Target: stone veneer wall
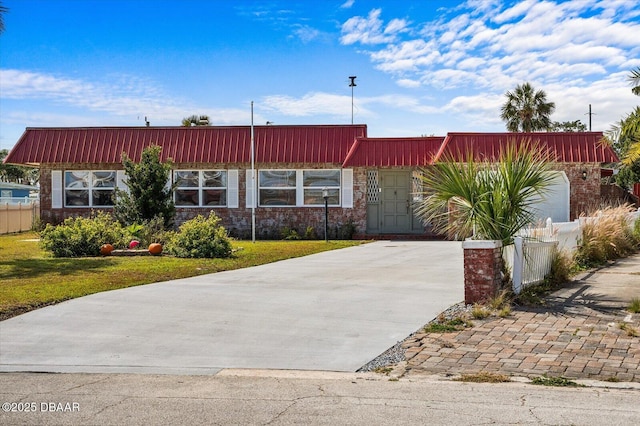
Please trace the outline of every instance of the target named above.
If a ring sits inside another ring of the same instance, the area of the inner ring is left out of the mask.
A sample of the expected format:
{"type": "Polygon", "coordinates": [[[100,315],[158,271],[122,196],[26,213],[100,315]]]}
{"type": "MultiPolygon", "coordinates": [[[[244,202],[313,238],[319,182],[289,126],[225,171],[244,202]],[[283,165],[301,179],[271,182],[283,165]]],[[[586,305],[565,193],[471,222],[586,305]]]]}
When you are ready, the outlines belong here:
{"type": "MultiPolygon", "coordinates": [[[[200,214],[206,216],[212,211],[222,219],[222,223],[232,235],[246,238],[251,236],[251,208],[246,208],[246,169],[251,166],[247,164],[235,164],[231,165],[192,163],[174,165],[175,169],[191,169],[195,170],[212,169],[237,169],[239,173],[239,207],[232,209],[224,207],[214,208],[198,207],[176,208],[176,226],[200,214]]],[[[324,207],[256,207],[256,237],[275,236],[282,228],[287,227],[303,233],[309,225],[313,227],[318,237],[324,237],[324,207]]],[[[58,223],[68,217],[91,214],[91,208],[73,208],[51,209],[51,170],[108,170],[121,169],[121,165],[105,164],[57,164],[55,165],[43,165],[40,170],[41,218],[45,223],[58,223]]],[[[366,228],[366,170],[362,168],[353,168],[353,208],[329,207],[329,223],[330,233],[335,232],[335,228],[352,222],[358,233],[363,233],[366,228]]],[[[277,164],[262,164],[255,169],[312,169],[309,165],[293,163],[281,163],[277,164]]],[[[321,167],[337,169],[340,165],[328,164],[321,167]]]]}
{"type": "Polygon", "coordinates": [[[572,221],[581,215],[598,208],[601,204],[601,166],[597,163],[559,163],[554,166],[554,170],[560,170],[565,172],[570,183],[570,221],[572,221]],[[587,177],[584,181],[582,177],[583,171],[587,171],[587,177]]]}

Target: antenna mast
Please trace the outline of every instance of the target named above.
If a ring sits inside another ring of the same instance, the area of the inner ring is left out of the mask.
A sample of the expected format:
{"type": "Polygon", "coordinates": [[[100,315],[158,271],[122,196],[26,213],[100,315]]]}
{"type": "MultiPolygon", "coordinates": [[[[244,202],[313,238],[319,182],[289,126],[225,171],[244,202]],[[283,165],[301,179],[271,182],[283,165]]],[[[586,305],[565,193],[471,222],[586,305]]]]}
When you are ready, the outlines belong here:
{"type": "Polygon", "coordinates": [[[354,90],[353,88],[358,85],[356,85],[355,80],[358,76],[349,76],[350,82],[349,87],[351,87],[351,123],[353,126],[354,122],[354,90]]]}

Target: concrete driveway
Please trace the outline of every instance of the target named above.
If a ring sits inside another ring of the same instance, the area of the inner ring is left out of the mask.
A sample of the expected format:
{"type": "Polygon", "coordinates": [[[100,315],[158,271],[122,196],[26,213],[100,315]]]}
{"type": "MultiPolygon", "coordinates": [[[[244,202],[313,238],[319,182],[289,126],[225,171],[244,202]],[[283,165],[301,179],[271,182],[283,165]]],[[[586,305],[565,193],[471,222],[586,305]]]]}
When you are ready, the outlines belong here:
{"type": "Polygon", "coordinates": [[[95,372],[122,372],[176,374],[213,374],[224,368],[249,368],[354,371],[432,319],[441,311],[464,299],[462,250],[459,242],[413,242],[379,241],[373,243],[250,268],[106,292],[84,297],[34,311],[0,323],[0,371],[95,372]]]}

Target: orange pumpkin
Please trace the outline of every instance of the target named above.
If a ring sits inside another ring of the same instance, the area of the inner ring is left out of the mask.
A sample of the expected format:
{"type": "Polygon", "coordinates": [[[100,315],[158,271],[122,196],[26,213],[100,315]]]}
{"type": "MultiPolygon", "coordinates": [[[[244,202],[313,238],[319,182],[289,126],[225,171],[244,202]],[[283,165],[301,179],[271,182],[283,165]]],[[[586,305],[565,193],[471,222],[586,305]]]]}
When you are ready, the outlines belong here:
{"type": "Polygon", "coordinates": [[[157,243],[153,243],[149,245],[148,251],[153,255],[158,255],[162,253],[163,248],[161,244],[157,243]]]}
{"type": "Polygon", "coordinates": [[[100,250],[100,254],[104,256],[107,256],[111,254],[114,249],[114,247],[110,244],[105,244],[101,246],[100,250]]]}

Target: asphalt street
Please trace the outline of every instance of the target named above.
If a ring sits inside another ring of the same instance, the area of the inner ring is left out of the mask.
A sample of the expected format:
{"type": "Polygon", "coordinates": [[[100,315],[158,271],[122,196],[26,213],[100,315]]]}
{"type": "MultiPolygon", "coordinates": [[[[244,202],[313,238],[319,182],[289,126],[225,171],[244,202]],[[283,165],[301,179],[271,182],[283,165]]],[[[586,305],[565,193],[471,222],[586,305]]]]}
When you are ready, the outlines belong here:
{"type": "Polygon", "coordinates": [[[479,384],[429,380],[405,380],[393,381],[384,376],[371,374],[279,371],[223,370],[216,375],[202,376],[116,374],[44,374],[10,373],[0,374],[0,398],[4,404],[0,416],[0,424],[25,425],[125,425],[133,424],[176,425],[430,425],[530,424],[535,425],[635,425],[640,417],[639,390],[595,388],[554,388],[521,383],[479,384]]]}

